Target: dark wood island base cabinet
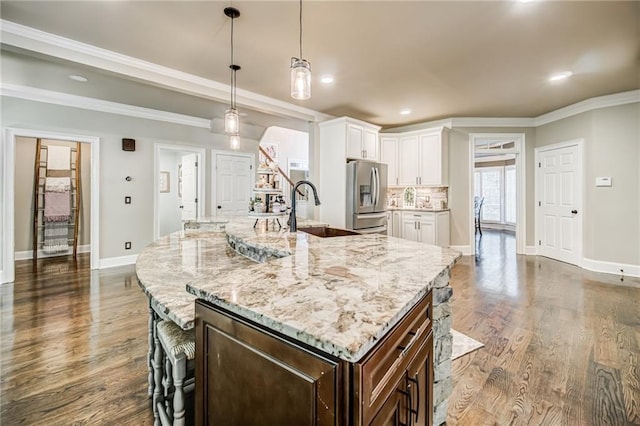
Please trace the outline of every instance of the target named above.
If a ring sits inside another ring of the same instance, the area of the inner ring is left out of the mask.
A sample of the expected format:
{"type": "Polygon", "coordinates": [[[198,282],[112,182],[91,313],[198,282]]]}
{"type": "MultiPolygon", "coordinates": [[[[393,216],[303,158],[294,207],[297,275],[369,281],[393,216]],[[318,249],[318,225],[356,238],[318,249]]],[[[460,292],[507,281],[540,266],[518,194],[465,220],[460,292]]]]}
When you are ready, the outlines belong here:
{"type": "Polygon", "coordinates": [[[196,425],[248,426],[253,425],[333,425],[337,426],[394,425],[418,426],[432,424],[433,410],[433,375],[432,298],[430,292],[358,362],[349,362],[323,352],[201,300],[196,300],[196,425]]]}

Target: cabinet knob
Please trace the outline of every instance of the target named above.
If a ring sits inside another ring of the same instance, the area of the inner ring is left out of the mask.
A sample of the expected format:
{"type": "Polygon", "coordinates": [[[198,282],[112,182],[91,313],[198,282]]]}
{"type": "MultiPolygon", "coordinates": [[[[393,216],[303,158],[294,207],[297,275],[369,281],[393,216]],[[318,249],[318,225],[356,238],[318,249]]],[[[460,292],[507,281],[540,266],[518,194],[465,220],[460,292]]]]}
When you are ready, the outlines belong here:
{"type": "Polygon", "coordinates": [[[574,210],[571,211],[572,214],[577,214],[578,212],[578,211],[574,209],[574,210]]]}

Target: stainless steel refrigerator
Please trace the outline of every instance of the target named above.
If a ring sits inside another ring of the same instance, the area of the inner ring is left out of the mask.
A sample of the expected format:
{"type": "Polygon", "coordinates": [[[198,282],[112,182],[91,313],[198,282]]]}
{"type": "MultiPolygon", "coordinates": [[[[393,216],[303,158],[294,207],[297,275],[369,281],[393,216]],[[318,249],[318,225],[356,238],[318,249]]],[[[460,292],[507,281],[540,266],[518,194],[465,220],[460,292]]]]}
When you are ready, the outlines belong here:
{"type": "Polygon", "coordinates": [[[346,218],[346,225],[348,229],[352,229],[362,233],[379,233],[386,234],[387,226],[386,212],[387,200],[387,165],[368,161],[355,160],[347,163],[346,218]]]}

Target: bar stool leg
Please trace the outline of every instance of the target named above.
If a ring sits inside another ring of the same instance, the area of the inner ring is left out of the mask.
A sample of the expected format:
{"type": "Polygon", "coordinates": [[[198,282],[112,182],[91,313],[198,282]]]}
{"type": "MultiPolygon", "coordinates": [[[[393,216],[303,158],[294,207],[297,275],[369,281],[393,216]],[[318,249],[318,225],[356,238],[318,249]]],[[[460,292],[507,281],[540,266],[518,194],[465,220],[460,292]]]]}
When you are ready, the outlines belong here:
{"type": "Polygon", "coordinates": [[[149,302],[148,339],[148,347],[149,345],[148,354],[148,397],[151,398],[154,392],[153,360],[155,347],[154,344],[155,315],[155,312],[151,306],[151,302],[149,302]]]}
{"type": "Polygon", "coordinates": [[[170,357],[165,355],[165,376],[164,391],[165,405],[165,409],[169,418],[173,417],[173,407],[170,401],[170,394],[172,389],[173,383],[173,370],[171,361],[170,357]]]}
{"type": "Polygon", "coordinates": [[[162,390],[163,362],[162,350],[156,331],[154,334],[154,341],[155,347],[153,365],[155,381],[154,384],[153,403],[154,423],[155,426],[159,426],[161,422],[158,411],[157,404],[163,400],[162,390]]]}
{"type": "Polygon", "coordinates": [[[173,383],[175,389],[173,399],[173,426],[185,426],[185,397],[183,385],[186,374],[186,358],[183,352],[176,357],[176,358],[173,370],[173,383]]]}

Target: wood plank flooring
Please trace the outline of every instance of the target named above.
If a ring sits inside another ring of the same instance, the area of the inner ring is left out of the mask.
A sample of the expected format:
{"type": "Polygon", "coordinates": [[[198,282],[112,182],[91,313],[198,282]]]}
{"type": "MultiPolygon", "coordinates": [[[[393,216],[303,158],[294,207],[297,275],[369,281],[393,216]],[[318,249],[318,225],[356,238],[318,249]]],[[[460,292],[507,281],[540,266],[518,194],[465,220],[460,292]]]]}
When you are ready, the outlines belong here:
{"type": "MultiPolygon", "coordinates": [[[[515,256],[514,238],[485,230],[477,259],[466,257],[453,269],[454,328],[483,342],[486,346],[453,362],[454,391],[450,400],[448,425],[621,425],[640,424],[640,279],[625,279],[626,286],[618,286],[619,277],[592,273],[544,258],[515,256]]],[[[133,266],[89,272],[87,255],[81,255],[77,263],[66,258],[40,260],[35,270],[31,261],[16,262],[16,283],[0,285],[0,374],[0,425],[102,425],[151,425],[153,418],[147,394],[147,300],[137,285],[133,266]]]]}
{"type": "Polygon", "coordinates": [[[137,283],[133,266],[90,271],[88,255],[80,255],[77,262],[68,257],[39,260],[37,269],[33,268],[33,261],[16,261],[16,282],[0,286],[1,328],[1,344],[0,425],[84,425],[88,424],[123,425],[153,425],[153,417],[147,393],[147,368],[146,364],[148,303],[137,283]]]}
{"type": "Polygon", "coordinates": [[[485,230],[483,238],[477,238],[477,258],[466,257],[453,269],[452,286],[454,290],[453,313],[453,328],[484,343],[485,347],[453,362],[454,392],[449,402],[448,425],[640,425],[640,280],[594,273],[541,257],[515,255],[515,239],[511,234],[485,230]]]}

